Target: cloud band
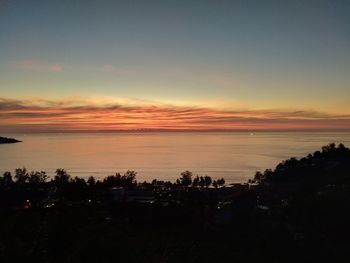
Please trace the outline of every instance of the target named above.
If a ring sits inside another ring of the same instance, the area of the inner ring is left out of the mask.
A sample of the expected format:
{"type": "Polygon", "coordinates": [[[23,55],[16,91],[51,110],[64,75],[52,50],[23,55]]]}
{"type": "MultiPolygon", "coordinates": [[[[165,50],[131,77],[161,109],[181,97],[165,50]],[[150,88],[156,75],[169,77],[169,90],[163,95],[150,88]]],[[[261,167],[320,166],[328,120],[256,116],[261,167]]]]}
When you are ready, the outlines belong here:
{"type": "Polygon", "coordinates": [[[86,131],[124,131],[128,130],[191,131],[275,131],[302,130],[329,130],[350,131],[350,115],[335,115],[312,111],[252,110],[223,110],[201,107],[158,105],[125,105],[118,103],[110,103],[104,104],[83,100],[58,100],[30,99],[20,100],[0,98],[0,130],[4,132],[63,132],[86,131]]]}

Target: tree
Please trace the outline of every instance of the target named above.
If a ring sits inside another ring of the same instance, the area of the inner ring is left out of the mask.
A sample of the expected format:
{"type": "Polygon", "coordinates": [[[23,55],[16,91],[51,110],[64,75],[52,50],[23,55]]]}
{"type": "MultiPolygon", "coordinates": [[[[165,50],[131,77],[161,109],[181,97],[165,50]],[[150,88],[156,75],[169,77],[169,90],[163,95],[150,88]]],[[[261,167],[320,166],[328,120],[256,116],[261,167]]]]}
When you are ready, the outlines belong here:
{"type": "Polygon", "coordinates": [[[91,187],[95,186],[96,182],[95,178],[92,176],[90,176],[87,181],[87,184],[91,187]]]}
{"type": "Polygon", "coordinates": [[[111,175],[106,177],[105,179],[104,177],[103,184],[106,185],[108,187],[120,187],[121,185],[121,174],[119,173],[114,174],[116,175],[111,175]]]}
{"type": "Polygon", "coordinates": [[[54,182],[58,184],[65,184],[69,183],[70,177],[70,175],[65,171],[67,170],[61,169],[57,169],[56,172],[56,174],[54,178],[54,182]]]}
{"type": "Polygon", "coordinates": [[[18,168],[15,170],[15,174],[14,178],[16,179],[16,183],[20,184],[24,184],[29,181],[29,177],[30,177],[26,168],[18,168]]]}
{"type": "Polygon", "coordinates": [[[199,186],[199,182],[200,180],[198,175],[193,179],[192,184],[193,187],[198,187],[199,186]]]}
{"type": "Polygon", "coordinates": [[[338,150],[343,150],[341,151],[346,150],[346,148],[344,144],[342,143],[341,142],[338,146],[338,150]]]}
{"type": "Polygon", "coordinates": [[[218,187],[223,187],[225,184],[225,179],[223,178],[219,179],[218,178],[217,183],[218,187]]]}
{"type": "Polygon", "coordinates": [[[218,184],[216,180],[213,180],[212,184],[214,188],[218,189],[216,188],[218,188],[218,184]]]}
{"type": "Polygon", "coordinates": [[[192,172],[188,171],[186,171],[181,173],[180,181],[182,186],[189,187],[187,186],[191,185],[192,181],[192,174],[193,176],[192,172]]]}
{"type": "Polygon", "coordinates": [[[174,184],[170,181],[166,181],[165,180],[164,185],[167,189],[172,189],[173,185],[174,184]]]}
{"type": "Polygon", "coordinates": [[[132,187],[136,186],[137,183],[136,178],[137,172],[128,170],[121,178],[121,180],[122,186],[127,187],[132,187]]]}
{"type": "Polygon", "coordinates": [[[322,147],[322,153],[333,152],[336,148],[336,147],[335,143],[329,143],[331,144],[322,147]]]}
{"type": "Polygon", "coordinates": [[[205,184],[205,180],[203,176],[200,176],[200,179],[199,184],[201,188],[204,188],[205,184]]]}
{"type": "Polygon", "coordinates": [[[131,188],[136,186],[137,184],[136,178],[137,172],[128,170],[124,175],[122,175],[119,173],[117,173],[114,175],[109,176],[104,179],[103,182],[107,187],[124,187],[131,188]]]}
{"type": "Polygon", "coordinates": [[[75,178],[74,176],[73,182],[75,185],[76,186],[80,188],[84,188],[86,186],[86,182],[85,179],[81,178],[76,176],[75,178]]]}
{"type": "Polygon", "coordinates": [[[256,183],[260,184],[261,183],[265,180],[264,174],[263,174],[259,171],[258,170],[255,174],[253,182],[256,183]]]}
{"type": "Polygon", "coordinates": [[[46,173],[47,172],[42,171],[38,172],[34,172],[34,171],[30,173],[29,178],[29,183],[33,184],[37,184],[44,183],[47,181],[48,177],[46,173]]]}
{"type": "Polygon", "coordinates": [[[2,177],[0,177],[0,185],[6,186],[10,186],[13,182],[12,176],[11,172],[8,172],[8,171],[4,173],[2,177]]]}
{"type": "Polygon", "coordinates": [[[212,182],[212,178],[210,176],[205,176],[204,178],[204,182],[207,189],[211,184],[212,182]]]}

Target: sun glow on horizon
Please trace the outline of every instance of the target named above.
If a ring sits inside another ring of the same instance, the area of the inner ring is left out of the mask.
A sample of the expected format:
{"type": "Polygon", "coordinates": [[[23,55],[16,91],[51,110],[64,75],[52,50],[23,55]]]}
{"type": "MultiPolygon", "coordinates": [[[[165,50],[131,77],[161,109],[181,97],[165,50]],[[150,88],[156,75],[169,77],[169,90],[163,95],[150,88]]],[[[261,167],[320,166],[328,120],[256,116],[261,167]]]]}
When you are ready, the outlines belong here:
{"type": "Polygon", "coordinates": [[[261,110],[225,109],[227,110],[196,106],[180,106],[157,103],[152,103],[141,100],[121,99],[117,100],[107,99],[95,100],[83,98],[72,98],[64,100],[51,100],[36,98],[19,100],[0,98],[0,128],[4,131],[46,132],[92,131],[161,130],[168,131],[174,130],[193,131],[220,130],[248,130],[252,131],[269,130],[350,130],[350,115],[339,115],[303,110],[293,111],[266,109],[261,110]]]}
{"type": "Polygon", "coordinates": [[[287,1],[283,4],[276,1],[254,1],[247,3],[243,1],[175,1],[79,1],[72,3],[68,1],[36,1],[36,5],[28,1],[2,1],[0,5],[0,131],[10,131],[146,130],[349,130],[350,100],[350,48],[349,19],[350,5],[341,0],[331,4],[326,1],[287,1]]]}

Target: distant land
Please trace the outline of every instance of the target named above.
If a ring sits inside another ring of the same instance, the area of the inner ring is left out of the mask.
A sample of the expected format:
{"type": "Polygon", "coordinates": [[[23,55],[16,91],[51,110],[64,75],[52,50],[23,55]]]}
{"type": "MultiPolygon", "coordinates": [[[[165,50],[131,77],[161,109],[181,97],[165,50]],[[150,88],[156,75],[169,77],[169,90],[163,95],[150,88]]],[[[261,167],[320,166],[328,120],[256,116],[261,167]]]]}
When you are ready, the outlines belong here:
{"type": "Polygon", "coordinates": [[[22,142],[13,138],[1,137],[0,137],[0,144],[6,144],[15,143],[22,142]]]}

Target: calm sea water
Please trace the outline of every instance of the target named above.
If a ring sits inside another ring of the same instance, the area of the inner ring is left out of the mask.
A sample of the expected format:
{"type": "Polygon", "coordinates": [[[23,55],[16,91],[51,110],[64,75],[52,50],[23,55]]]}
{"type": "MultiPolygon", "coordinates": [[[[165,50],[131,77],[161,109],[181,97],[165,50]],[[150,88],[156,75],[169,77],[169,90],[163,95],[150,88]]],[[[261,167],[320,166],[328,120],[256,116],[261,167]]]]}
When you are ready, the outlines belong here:
{"type": "Polygon", "coordinates": [[[333,142],[341,142],[350,147],[350,133],[327,133],[323,132],[315,133],[270,133],[264,132],[252,134],[248,133],[220,133],[216,132],[210,133],[148,133],[80,134],[36,134],[24,135],[3,134],[3,136],[14,137],[23,141],[23,143],[0,145],[0,173],[22,167],[32,170],[45,170],[51,177],[57,168],[64,168],[73,176],[87,177],[92,175],[100,179],[116,172],[124,172],[128,169],[138,171],[138,181],[149,180],[154,178],[166,180],[175,180],[183,170],[190,170],[195,174],[212,176],[213,178],[224,177],[227,182],[243,182],[253,177],[256,171],[274,167],[281,161],[290,157],[300,157],[320,149],[323,145],[333,142]]]}

